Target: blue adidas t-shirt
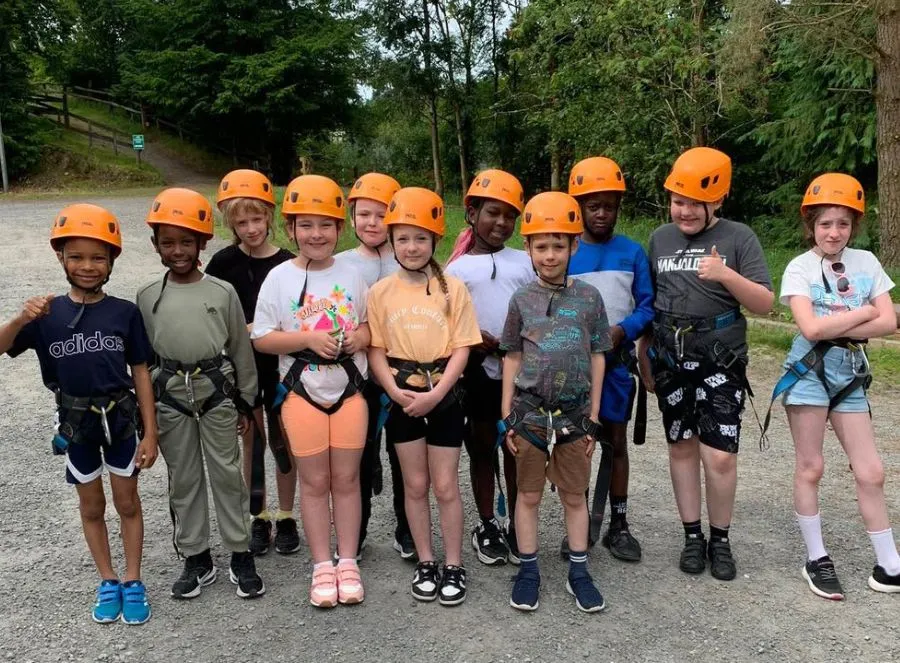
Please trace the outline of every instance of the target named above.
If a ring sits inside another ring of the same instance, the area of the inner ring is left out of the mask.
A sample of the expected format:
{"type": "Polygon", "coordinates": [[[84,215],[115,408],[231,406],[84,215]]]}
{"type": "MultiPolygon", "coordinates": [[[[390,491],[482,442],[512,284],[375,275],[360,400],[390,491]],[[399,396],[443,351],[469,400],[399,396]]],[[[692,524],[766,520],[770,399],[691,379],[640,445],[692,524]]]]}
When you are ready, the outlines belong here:
{"type": "Polygon", "coordinates": [[[39,360],[44,384],[52,390],[56,385],[63,393],[78,397],[95,396],[133,388],[133,381],[128,370],[129,366],[148,363],[151,356],[150,344],[144,327],[142,315],[134,303],[108,295],[96,303],[88,304],[75,330],[68,327],[82,306],[65,295],[52,299],[49,314],[29,323],[18,333],[8,354],[13,358],[30,349],[35,350],[39,360]]]}

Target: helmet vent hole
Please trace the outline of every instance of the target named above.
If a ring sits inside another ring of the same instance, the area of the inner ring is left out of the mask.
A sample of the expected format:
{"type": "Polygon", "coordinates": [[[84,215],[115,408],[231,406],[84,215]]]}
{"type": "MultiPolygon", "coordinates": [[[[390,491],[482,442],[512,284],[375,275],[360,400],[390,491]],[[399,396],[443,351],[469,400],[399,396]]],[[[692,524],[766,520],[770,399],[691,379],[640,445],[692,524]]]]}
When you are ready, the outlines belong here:
{"type": "Polygon", "coordinates": [[[153,212],[155,212],[159,211],[161,204],[161,203],[157,201],[158,202],[154,202],[153,207],[153,212]]]}
{"type": "Polygon", "coordinates": [[[114,235],[118,233],[118,229],[115,223],[111,222],[108,223],[109,232],[114,235]]]}
{"type": "Polygon", "coordinates": [[[290,202],[295,203],[297,202],[298,198],[298,193],[296,192],[291,192],[290,197],[290,202]]]}
{"type": "Polygon", "coordinates": [[[710,177],[708,176],[703,178],[700,182],[700,187],[703,189],[709,188],[708,187],[710,183],[710,177]]]}
{"type": "Polygon", "coordinates": [[[569,211],[568,214],[568,218],[570,222],[574,223],[576,219],[576,213],[573,211],[569,211]]]}
{"type": "Polygon", "coordinates": [[[199,220],[201,221],[205,221],[206,217],[206,211],[204,210],[199,210],[198,215],[199,220]]]}
{"type": "Polygon", "coordinates": [[[67,221],[67,217],[65,216],[61,216],[58,221],[58,225],[59,227],[63,227],[67,221]]]}

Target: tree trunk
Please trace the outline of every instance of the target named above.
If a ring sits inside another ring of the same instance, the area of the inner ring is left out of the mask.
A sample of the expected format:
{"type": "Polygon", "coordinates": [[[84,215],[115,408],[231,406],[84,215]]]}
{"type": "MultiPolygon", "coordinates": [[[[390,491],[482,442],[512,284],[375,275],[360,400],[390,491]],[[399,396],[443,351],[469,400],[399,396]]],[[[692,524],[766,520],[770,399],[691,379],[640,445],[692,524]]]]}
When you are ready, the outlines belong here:
{"type": "Polygon", "coordinates": [[[435,192],[443,198],[444,192],[440,151],[437,104],[437,86],[432,65],[431,40],[431,20],[428,5],[429,0],[422,0],[423,38],[423,60],[429,89],[428,93],[430,130],[435,188],[435,192]]]}
{"type": "Polygon", "coordinates": [[[550,187],[552,191],[560,191],[561,169],[560,148],[558,142],[553,142],[550,147],[550,187]]]}
{"type": "Polygon", "coordinates": [[[880,251],[881,262],[886,266],[900,267],[900,9],[896,0],[884,0],[878,4],[876,36],[878,49],[876,99],[880,251]]]}
{"type": "Polygon", "coordinates": [[[467,155],[464,125],[459,101],[457,99],[454,104],[455,121],[459,154],[461,185],[462,195],[464,198],[469,184],[469,176],[467,166],[467,155]]]}

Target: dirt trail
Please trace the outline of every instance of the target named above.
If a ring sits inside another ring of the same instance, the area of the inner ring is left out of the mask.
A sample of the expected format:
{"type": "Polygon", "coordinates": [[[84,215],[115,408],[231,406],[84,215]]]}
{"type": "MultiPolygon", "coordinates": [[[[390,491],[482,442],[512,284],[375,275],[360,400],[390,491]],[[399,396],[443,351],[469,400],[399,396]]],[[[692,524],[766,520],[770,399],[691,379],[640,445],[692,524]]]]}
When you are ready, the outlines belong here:
{"type": "MultiPolygon", "coordinates": [[[[155,616],[143,627],[97,626],[88,617],[97,578],[82,538],[75,492],[65,484],[62,460],[49,454],[53,399],[41,383],[36,359],[31,352],[18,359],[0,358],[0,584],[0,660],[138,662],[375,661],[548,661],[736,662],[883,661],[900,660],[900,596],[879,595],[865,588],[874,558],[857,511],[852,477],[832,435],[826,441],[827,472],[821,488],[826,540],[848,594],[845,603],[829,603],[812,595],[799,575],[804,550],[794,520],[791,496],[793,451],[781,407],[775,406],[771,450],[758,452],[752,414],[748,410],[739,467],[740,475],[732,540],[740,574],[731,584],[681,573],[677,567],[682,535],[668,475],[666,449],[658,414],[652,405],[646,446],[630,448],[633,474],[628,517],[644,549],[644,561],[634,566],[614,561],[602,547],[591,552],[590,567],[610,606],[604,614],[579,614],[564,587],[566,566],[555,554],[563,531],[559,501],[548,491],[542,510],[540,536],[543,585],[539,612],[524,616],[507,606],[513,569],[480,566],[466,540],[464,559],[469,571],[469,599],[454,609],[415,602],[408,593],[412,569],[391,550],[390,481],[385,477],[385,494],[376,499],[362,571],[368,593],[364,605],[322,612],[307,603],[310,565],[306,546],[293,558],[269,554],[257,563],[269,592],[256,602],[239,601],[224,574],[195,601],[174,602],[168,591],[182,564],[172,551],[164,461],[142,476],[140,484],[146,525],[144,574],[155,616]]],[[[59,201],[0,203],[0,222],[6,240],[0,246],[0,319],[9,319],[29,295],[64,291],[65,281],[46,240],[59,201]]],[[[162,272],[142,220],[151,199],[97,199],[122,219],[125,249],[111,278],[110,293],[131,298],[140,285],[162,272]]],[[[900,397],[877,387],[872,391],[875,425],[886,468],[889,506],[896,522],[900,513],[900,397]]],[[[751,376],[759,408],[764,406],[783,359],[769,350],[754,355],[751,376]]],[[[460,471],[468,533],[475,518],[465,456],[460,471]]],[[[107,516],[115,562],[122,567],[118,520],[109,504],[107,516]]],[[[220,572],[227,570],[227,557],[214,530],[211,545],[220,572]]],[[[203,258],[224,244],[216,240],[203,258]]]]}

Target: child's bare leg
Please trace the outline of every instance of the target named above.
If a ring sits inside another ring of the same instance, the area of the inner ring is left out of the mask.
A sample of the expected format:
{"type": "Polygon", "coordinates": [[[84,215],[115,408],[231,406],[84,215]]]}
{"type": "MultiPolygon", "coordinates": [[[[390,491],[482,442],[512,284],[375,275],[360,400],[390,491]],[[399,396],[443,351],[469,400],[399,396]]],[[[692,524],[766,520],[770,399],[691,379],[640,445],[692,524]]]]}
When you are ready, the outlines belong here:
{"type": "Polygon", "coordinates": [[[668,445],[671,479],[678,509],[682,522],[692,522],[699,521],[701,513],[700,466],[700,458],[699,441],[697,436],[668,445]]]}
{"type": "MultiPolygon", "coordinates": [[[[515,515],[515,524],[517,541],[520,553],[524,555],[534,555],[538,548],[538,537],[537,533],[539,513],[539,506],[542,499],[543,492],[519,490],[515,515]]],[[[582,494],[582,503],[584,499],[582,494]]]]}
{"type": "Polygon", "coordinates": [[[411,534],[415,544],[417,555],[420,561],[434,561],[434,557],[431,538],[431,517],[428,496],[430,481],[426,446],[424,438],[418,440],[394,444],[400,464],[403,478],[405,495],[405,508],[411,534]]]}
{"type": "MultiPolygon", "coordinates": [[[[737,479],[737,455],[713,448],[703,444],[699,444],[699,451],[703,466],[706,480],[706,501],[709,520],[711,526],[726,528],[730,525],[732,519],[737,479]]],[[[699,497],[699,481],[697,487],[699,497]]]]}
{"type": "Polygon", "coordinates": [[[103,488],[102,479],[98,478],[86,484],[78,484],[76,488],[79,498],[79,507],[85,539],[101,579],[114,579],[118,577],[112,566],[105,515],[106,501],[103,488]]]}
{"type": "Polygon", "coordinates": [[[587,506],[583,492],[575,493],[566,492],[558,488],[559,497],[564,509],[564,515],[570,550],[583,552],[588,550],[588,528],[589,518],[587,506]]]}
{"type": "Polygon", "coordinates": [[[427,460],[434,494],[438,504],[446,564],[454,566],[462,566],[462,551],[463,514],[458,479],[458,472],[460,453],[460,448],[432,446],[427,446],[427,460]]]}
{"type": "Polygon", "coordinates": [[[110,473],[110,481],[114,505],[120,518],[121,526],[121,533],[126,563],[126,570],[123,581],[141,580],[141,569],[144,528],[142,514],[142,506],[138,492],[138,477],[123,477],[110,473]]]}
{"type": "Polygon", "coordinates": [[[874,433],[868,413],[832,412],[831,419],[835,432],[851,463],[856,484],[859,508],[867,530],[872,533],[890,528],[890,524],[884,494],[884,470],[874,442],[874,433]]]}
{"type": "Polygon", "coordinates": [[[361,513],[361,506],[359,473],[363,448],[356,450],[331,448],[331,490],[334,525],[336,533],[338,554],[340,559],[355,559],[358,550],[361,513]]]}
{"type": "MultiPolygon", "coordinates": [[[[291,470],[286,474],[276,470],[276,485],[279,509],[281,512],[293,512],[296,497],[297,481],[297,475],[296,464],[291,458],[292,462],[291,470]]],[[[286,443],[287,437],[285,433],[279,416],[269,412],[268,417],[269,429],[269,435],[279,435],[286,443]]]]}
{"type": "Polygon", "coordinates": [[[326,450],[311,456],[295,457],[295,463],[298,471],[301,499],[301,508],[302,524],[314,564],[331,561],[331,511],[329,501],[331,486],[330,453],[326,450]]]}

